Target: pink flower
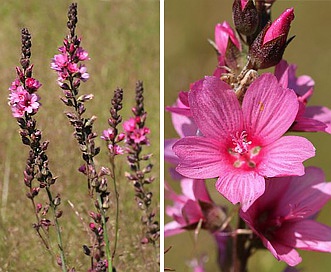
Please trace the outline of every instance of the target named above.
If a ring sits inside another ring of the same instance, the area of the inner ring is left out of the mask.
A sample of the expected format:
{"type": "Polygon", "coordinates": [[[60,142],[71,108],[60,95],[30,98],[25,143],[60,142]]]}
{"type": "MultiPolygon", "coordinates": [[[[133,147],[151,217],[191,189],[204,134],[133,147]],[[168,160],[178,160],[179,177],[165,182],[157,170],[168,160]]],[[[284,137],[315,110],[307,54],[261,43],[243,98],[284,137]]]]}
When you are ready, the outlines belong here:
{"type": "Polygon", "coordinates": [[[123,123],[123,128],[125,131],[126,132],[132,132],[136,127],[136,122],[135,118],[132,118],[131,116],[131,118],[123,123]]]}
{"type": "Polygon", "coordinates": [[[25,82],[26,86],[26,88],[28,88],[30,90],[35,91],[39,89],[42,85],[39,81],[33,78],[27,78],[25,82]]]}
{"type": "Polygon", "coordinates": [[[266,188],[265,193],[245,212],[241,210],[240,215],[249,226],[260,238],[265,246],[277,259],[286,262],[289,266],[294,266],[301,262],[301,257],[295,249],[299,249],[324,252],[331,252],[331,228],[315,221],[314,216],[327,202],[331,197],[331,183],[325,182],[323,171],[318,168],[310,167],[306,169],[306,174],[301,177],[295,177],[273,178],[266,181],[266,188]]]}
{"type": "Polygon", "coordinates": [[[87,72],[87,68],[84,66],[82,66],[79,68],[80,78],[83,82],[86,82],[89,78],[89,74],[87,72]]]}
{"type": "Polygon", "coordinates": [[[24,89],[23,86],[18,86],[15,91],[12,91],[9,96],[9,103],[11,107],[13,116],[16,117],[23,117],[26,111],[28,114],[36,113],[40,106],[39,100],[40,100],[39,96],[34,93],[31,94],[24,89]]]}
{"type": "Polygon", "coordinates": [[[58,54],[54,56],[51,63],[51,67],[53,70],[60,71],[67,66],[68,62],[68,58],[67,54],[63,53],[62,54],[58,54]]]}
{"type": "Polygon", "coordinates": [[[115,144],[116,145],[109,144],[108,147],[108,149],[111,154],[118,155],[124,154],[124,150],[119,146],[115,144]]]}
{"type": "Polygon", "coordinates": [[[78,47],[76,51],[76,55],[79,61],[89,60],[88,54],[89,53],[82,48],[83,47],[78,47]]]}
{"type": "Polygon", "coordinates": [[[247,91],[241,107],[234,92],[226,83],[215,77],[206,77],[201,87],[199,82],[198,88],[193,87],[189,94],[189,102],[193,118],[203,136],[192,136],[183,138],[176,143],[173,148],[180,161],[176,169],[182,175],[190,178],[203,179],[219,177],[215,186],[219,192],[234,204],[240,202],[245,212],[257,198],[262,195],[265,189],[265,182],[264,177],[287,176],[292,175],[304,175],[304,168],[301,162],[315,155],[315,148],[306,138],[295,136],[282,136],[289,128],[295,119],[298,109],[298,102],[295,93],[291,90],[282,88],[278,83],[276,77],[268,73],[262,75],[251,84],[247,91]]]}
{"type": "Polygon", "coordinates": [[[108,141],[113,140],[115,136],[114,129],[112,128],[108,128],[108,129],[103,131],[103,136],[102,134],[101,139],[108,141]]]}
{"type": "Polygon", "coordinates": [[[166,214],[174,219],[174,221],[167,223],[164,228],[164,233],[165,237],[177,234],[187,230],[193,230],[201,220],[202,222],[202,227],[208,229],[213,229],[216,224],[220,226],[223,221],[224,210],[214,204],[209,195],[204,180],[182,179],[181,182],[181,189],[183,194],[177,195],[165,182],[165,196],[174,202],[172,206],[166,207],[166,214]],[[209,213],[210,214],[219,215],[219,219],[215,217],[211,218],[208,216],[208,211],[212,211],[215,213],[209,213]],[[220,219],[221,223],[219,223],[220,219]]]}
{"type": "Polygon", "coordinates": [[[331,111],[329,108],[321,106],[305,106],[308,102],[310,97],[312,96],[315,83],[311,77],[305,75],[296,77],[296,66],[291,64],[290,66],[286,61],[282,60],[275,68],[275,75],[281,85],[285,88],[289,88],[294,90],[297,95],[299,103],[299,110],[297,116],[293,125],[291,128],[292,131],[311,131],[309,132],[323,131],[331,134],[331,111]]]}
{"type": "Polygon", "coordinates": [[[221,24],[217,24],[215,27],[215,43],[218,51],[223,57],[224,58],[228,44],[229,40],[230,39],[236,47],[240,50],[241,50],[241,46],[240,42],[236,36],[235,33],[231,27],[228,22],[225,21],[221,24]]]}

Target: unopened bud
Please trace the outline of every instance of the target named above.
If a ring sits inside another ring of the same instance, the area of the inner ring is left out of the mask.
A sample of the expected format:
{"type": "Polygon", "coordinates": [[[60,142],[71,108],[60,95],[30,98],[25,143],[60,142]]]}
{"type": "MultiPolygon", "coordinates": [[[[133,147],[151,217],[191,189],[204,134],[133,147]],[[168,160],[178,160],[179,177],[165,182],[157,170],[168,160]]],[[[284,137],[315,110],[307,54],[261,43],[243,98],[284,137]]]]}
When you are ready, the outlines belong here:
{"type": "Polygon", "coordinates": [[[249,52],[249,56],[253,69],[261,69],[268,68],[277,64],[281,60],[286,47],[293,38],[292,36],[287,42],[287,38],[291,23],[294,18],[294,12],[293,8],[285,10],[272,24],[267,24],[254,41],[251,46],[249,52]]]}
{"type": "Polygon", "coordinates": [[[259,23],[258,13],[256,8],[252,0],[235,0],[232,7],[233,17],[234,24],[237,30],[242,34],[247,36],[251,35],[255,33],[258,27],[259,23]]]}

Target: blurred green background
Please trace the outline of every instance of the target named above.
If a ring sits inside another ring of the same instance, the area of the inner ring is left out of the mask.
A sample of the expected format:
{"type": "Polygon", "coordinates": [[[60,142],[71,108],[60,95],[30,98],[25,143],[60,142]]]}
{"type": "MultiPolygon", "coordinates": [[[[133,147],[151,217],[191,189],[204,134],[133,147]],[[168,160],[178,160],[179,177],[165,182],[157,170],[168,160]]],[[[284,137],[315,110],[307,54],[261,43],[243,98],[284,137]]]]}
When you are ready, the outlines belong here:
{"type": "MultiPolygon", "coordinates": [[[[67,34],[67,11],[70,1],[31,0],[27,1],[1,1],[0,12],[1,19],[0,32],[0,81],[2,88],[0,103],[0,202],[1,209],[0,224],[0,271],[60,271],[52,257],[45,251],[32,226],[34,219],[30,201],[25,197],[26,189],[23,182],[23,172],[29,148],[22,145],[18,132],[18,127],[7,104],[8,88],[16,76],[15,66],[19,65],[21,42],[20,31],[22,27],[27,27],[32,35],[32,62],[34,66],[34,75],[43,85],[39,92],[42,106],[36,117],[39,127],[43,132],[43,139],[51,140],[48,152],[50,162],[49,166],[54,175],[59,176],[55,189],[61,194],[63,215],[60,221],[63,228],[63,238],[69,264],[79,271],[87,271],[90,259],[83,254],[82,245],[90,243],[90,238],[85,231],[81,222],[66,201],[71,200],[86,223],[90,222],[87,212],[95,209],[87,193],[85,177],[76,170],[83,163],[78,146],[72,136],[73,130],[63,112],[67,110],[59,98],[62,94],[56,82],[57,74],[49,68],[51,59],[67,34]]],[[[154,207],[159,210],[159,53],[159,2],[155,0],[78,0],[78,22],[77,33],[82,39],[82,47],[88,51],[91,59],[86,64],[90,78],[87,82],[81,85],[81,93],[93,93],[95,98],[87,104],[87,116],[96,115],[95,131],[100,135],[107,126],[111,98],[116,87],[124,87],[124,107],[122,114],[124,119],[129,118],[134,101],[135,82],[139,79],[143,80],[145,89],[145,108],[148,113],[147,126],[151,128],[151,146],[146,148],[146,152],[153,152],[154,173],[156,180],[151,187],[154,197],[154,207]]],[[[154,250],[148,247],[144,249],[140,242],[142,236],[140,219],[141,213],[137,207],[132,186],[123,175],[128,169],[124,159],[119,159],[117,167],[121,210],[119,241],[116,258],[114,263],[118,271],[142,271],[153,270],[154,250]]],[[[96,157],[96,164],[107,166],[108,161],[105,143],[99,137],[95,142],[103,148],[101,154],[96,157]]],[[[110,209],[110,225],[114,226],[114,209],[110,209]]]]}
{"type": "MultiPolygon", "coordinates": [[[[179,91],[188,90],[189,84],[207,75],[212,74],[216,64],[216,56],[214,51],[206,39],[214,39],[214,25],[225,20],[233,26],[231,11],[233,1],[227,0],[183,0],[179,1],[173,0],[165,0],[165,105],[170,105],[174,103],[179,91]]],[[[330,34],[331,20],[331,1],[284,1],[276,0],[272,10],[272,18],[274,19],[288,7],[295,7],[295,19],[292,24],[289,36],[297,35],[285,51],[284,58],[290,63],[294,63],[298,65],[297,75],[309,74],[315,81],[315,92],[308,105],[324,105],[331,108],[330,80],[331,70],[331,50],[330,46],[331,38],[330,34]]],[[[203,232],[199,235],[198,244],[198,249],[194,248],[193,233],[186,233],[165,239],[165,248],[172,246],[171,250],[165,255],[165,263],[167,267],[173,268],[177,271],[190,271],[186,263],[196,256],[206,253],[209,257],[206,267],[206,271],[217,271],[215,263],[215,245],[209,236],[203,232]]],[[[331,150],[330,140],[331,136],[323,133],[305,133],[304,136],[310,139],[316,147],[316,156],[308,161],[305,165],[313,165],[321,167],[325,171],[327,180],[331,181],[331,162],[330,158],[331,150]]],[[[298,267],[305,271],[330,271],[331,261],[331,254],[300,251],[303,261],[298,267]]],[[[261,251],[254,255],[249,264],[250,271],[280,271],[285,267],[284,263],[278,263],[268,251],[261,251]]],[[[165,138],[177,137],[171,124],[170,113],[165,113],[165,138]]],[[[331,219],[330,215],[331,203],[326,206],[318,217],[319,221],[331,225],[331,219]]],[[[214,188],[214,184],[210,181],[209,185],[214,200],[220,204],[221,198],[214,188]]],[[[178,189],[178,182],[169,182],[174,188],[178,189]]],[[[168,174],[166,176],[167,181],[171,180],[168,174]]],[[[170,220],[166,216],[166,223],[170,220]]]]}

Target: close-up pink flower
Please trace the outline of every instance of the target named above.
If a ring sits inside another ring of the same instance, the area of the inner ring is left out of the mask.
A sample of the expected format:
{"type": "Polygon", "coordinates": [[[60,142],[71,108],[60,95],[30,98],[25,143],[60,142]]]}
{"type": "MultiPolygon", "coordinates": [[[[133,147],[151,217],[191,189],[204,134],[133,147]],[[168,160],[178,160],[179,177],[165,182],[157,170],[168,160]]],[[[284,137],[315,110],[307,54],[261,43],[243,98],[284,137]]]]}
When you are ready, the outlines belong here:
{"type": "Polygon", "coordinates": [[[248,89],[241,106],[232,88],[216,77],[206,77],[202,84],[198,83],[197,88],[193,85],[189,94],[189,103],[193,118],[203,136],[193,136],[185,137],[177,142],[173,148],[180,162],[176,169],[181,175],[195,179],[217,178],[216,187],[221,194],[234,204],[240,202],[245,212],[265,190],[265,177],[304,175],[304,167],[302,162],[315,155],[315,148],[307,139],[297,136],[283,136],[292,124],[297,114],[299,105],[296,94],[291,89],[286,89],[279,85],[277,79],[274,75],[268,73],[262,75],[251,84],[248,89]]]}
{"type": "Polygon", "coordinates": [[[241,217],[261,240],[263,244],[277,259],[286,262],[289,266],[294,266],[300,263],[302,259],[296,249],[325,252],[331,252],[331,229],[330,227],[315,221],[316,215],[320,210],[331,198],[331,182],[325,182],[324,172],[320,169],[315,167],[306,168],[306,175],[299,177],[291,177],[273,178],[266,180],[266,188],[265,193],[245,212],[241,210],[240,215],[241,217]]]}

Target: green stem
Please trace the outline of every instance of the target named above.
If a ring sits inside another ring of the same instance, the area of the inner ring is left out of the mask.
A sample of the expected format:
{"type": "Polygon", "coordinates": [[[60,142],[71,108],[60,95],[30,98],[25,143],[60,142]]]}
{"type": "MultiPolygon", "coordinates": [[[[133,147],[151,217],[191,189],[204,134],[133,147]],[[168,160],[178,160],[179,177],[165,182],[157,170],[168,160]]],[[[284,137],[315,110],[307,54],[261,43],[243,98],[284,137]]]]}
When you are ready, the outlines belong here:
{"type": "Polygon", "coordinates": [[[119,220],[119,194],[117,188],[115,172],[115,168],[114,159],[113,157],[111,160],[112,173],[112,177],[114,186],[115,197],[116,201],[116,206],[115,225],[115,232],[114,247],[112,255],[112,260],[114,259],[117,247],[118,238],[119,220]]]}
{"type": "Polygon", "coordinates": [[[59,223],[56,216],[56,207],[53,200],[51,192],[48,186],[46,186],[46,189],[49,200],[50,201],[50,205],[52,208],[56,230],[57,234],[58,246],[60,250],[61,263],[63,272],[67,272],[66,262],[64,253],[62,239],[60,227],[59,223]]]}
{"type": "Polygon", "coordinates": [[[107,229],[106,223],[106,219],[104,211],[102,207],[102,203],[100,194],[98,194],[98,202],[100,207],[102,223],[104,239],[105,241],[105,245],[106,255],[108,263],[108,271],[111,272],[113,271],[112,267],[112,259],[110,251],[110,246],[107,229]]]}

